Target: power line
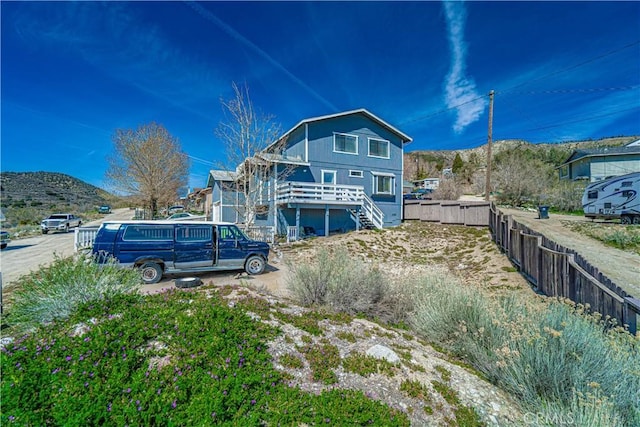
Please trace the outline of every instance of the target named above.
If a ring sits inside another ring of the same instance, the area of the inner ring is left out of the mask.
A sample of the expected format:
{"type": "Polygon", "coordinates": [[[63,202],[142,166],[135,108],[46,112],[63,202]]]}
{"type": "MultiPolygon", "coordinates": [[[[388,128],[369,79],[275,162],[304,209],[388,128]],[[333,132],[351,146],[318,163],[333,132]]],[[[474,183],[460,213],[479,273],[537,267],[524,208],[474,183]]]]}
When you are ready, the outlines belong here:
{"type": "MultiPolygon", "coordinates": [[[[495,91],[496,95],[503,95],[509,93],[522,93],[515,91],[516,88],[554,76],[583,66],[636,46],[640,45],[640,39],[616,49],[604,53],[576,64],[552,72],[537,78],[519,84],[509,89],[495,91]]],[[[624,86],[616,88],[577,89],[565,89],[545,91],[529,91],[524,93],[535,94],[536,93],[585,93],[602,91],[621,90],[636,90],[639,86],[624,86]]],[[[487,94],[444,109],[438,110],[432,113],[410,120],[405,121],[398,124],[401,126],[425,120],[484,98],[488,96],[487,94]]]]}
{"type": "Polygon", "coordinates": [[[619,87],[599,88],[577,89],[566,89],[544,90],[518,91],[498,92],[496,93],[500,94],[508,93],[511,94],[555,94],[578,93],[591,93],[613,91],[618,91],[635,90],[640,88],[640,85],[633,86],[623,86],[619,87]]]}
{"type": "Polygon", "coordinates": [[[483,95],[470,100],[445,109],[439,110],[431,114],[402,122],[399,124],[400,126],[420,121],[427,119],[446,112],[460,107],[485,98],[485,97],[489,95],[483,95]]]}
{"type": "Polygon", "coordinates": [[[540,81],[559,74],[581,67],[590,63],[597,61],[606,57],[630,48],[635,46],[640,45],[640,40],[636,40],[636,41],[621,47],[576,64],[567,67],[550,73],[526,82],[521,83],[509,89],[501,91],[501,93],[508,93],[512,90],[530,83],[540,81]]]}
{"type": "Polygon", "coordinates": [[[633,106],[635,107],[614,111],[606,114],[602,114],[594,116],[587,117],[583,119],[568,121],[562,123],[540,127],[529,129],[523,130],[526,132],[538,130],[542,130],[551,128],[563,126],[591,120],[604,117],[615,115],[623,112],[630,111],[637,109],[640,109],[640,106],[633,106]]]}

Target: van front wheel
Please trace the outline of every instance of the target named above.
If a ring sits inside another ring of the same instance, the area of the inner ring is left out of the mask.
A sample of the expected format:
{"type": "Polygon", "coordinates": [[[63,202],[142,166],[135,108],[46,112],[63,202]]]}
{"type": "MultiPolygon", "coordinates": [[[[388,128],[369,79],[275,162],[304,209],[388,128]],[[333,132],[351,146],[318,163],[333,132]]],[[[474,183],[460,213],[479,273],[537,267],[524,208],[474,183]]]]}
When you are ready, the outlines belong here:
{"type": "Polygon", "coordinates": [[[266,264],[263,258],[257,255],[255,255],[248,258],[245,265],[245,271],[250,275],[256,275],[260,274],[264,271],[266,264]]]}
{"type": "Polygon", "coordinates": [[[142,277],[143,282],[146,284],[153,284],[158,282],[161,280],[163,271],[161,267],[156,263],[152,262],[148,262],[141,265],[140,269],[142,277]]]}

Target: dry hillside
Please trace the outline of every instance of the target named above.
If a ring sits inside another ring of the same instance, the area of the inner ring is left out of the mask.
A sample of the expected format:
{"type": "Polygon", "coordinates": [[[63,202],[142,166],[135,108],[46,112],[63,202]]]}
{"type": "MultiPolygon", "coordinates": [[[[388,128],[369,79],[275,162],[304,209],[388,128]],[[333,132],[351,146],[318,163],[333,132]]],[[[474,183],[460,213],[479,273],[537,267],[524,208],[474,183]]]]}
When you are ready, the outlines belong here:
{"type": "MultiPolygon", "coordinates": [[[[457,150],[425,150],[405,152],[404,157],[404,168],[405,179],[414,179],[419,170],[429,176],[438,177],[442,168],[452,167],[456,154],[459,154],[464,163],[473,163],[476,168],[484,168],[486,164],[486,144],[471,149],[457,150]]],[[[524,150],[532,150],[536,152],[539,158],[545,159],[556,166],[563,161],[576,149],[589,149],[594,148],[622,146],[640,138],[639,136],[630,136],[626,137],[613,137],[596,140],[573,141],[558,143],[540,143],[534,144],[524,140],[515,139],[494,141],[492,145],[492,153],[494,157],[507,150],[518,147],[524,150]]]]}

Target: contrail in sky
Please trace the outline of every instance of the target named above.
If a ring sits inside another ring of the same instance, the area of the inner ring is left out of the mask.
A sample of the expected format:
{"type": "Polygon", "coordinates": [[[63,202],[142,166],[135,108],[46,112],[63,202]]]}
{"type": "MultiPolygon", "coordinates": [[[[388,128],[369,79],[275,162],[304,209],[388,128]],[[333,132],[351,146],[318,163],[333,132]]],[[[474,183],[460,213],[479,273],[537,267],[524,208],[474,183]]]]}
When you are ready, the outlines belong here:
{"type": "Polygon", "coordinates": [[[338,111],[337,107],[327,100],[288,70],[281,64],[267,53],[233,28],[221,20],[215,15],[197,3],[192,1],[185,2],[204,18],[214,23],[233,38],[251,49],[275,67],[280,70],[309,93],[320,102],[334,111],[338,111]]]}
{"type": "Polygon", "coordinates": [[[443,1],[447,25],[448,38],[451,51],[451,61],[450,70],[445,82],[445,102],[449,108],[455,107],[457,117],[453,128],[456,133],[460,133],[469,125],[479,119],[484,110],[487,101],[477,93],[475,83],[472,79],[465,76],[466,66],[466,44],[464,40],[464,29],[466,17],[465,5],[462,1],[443,1]]]}

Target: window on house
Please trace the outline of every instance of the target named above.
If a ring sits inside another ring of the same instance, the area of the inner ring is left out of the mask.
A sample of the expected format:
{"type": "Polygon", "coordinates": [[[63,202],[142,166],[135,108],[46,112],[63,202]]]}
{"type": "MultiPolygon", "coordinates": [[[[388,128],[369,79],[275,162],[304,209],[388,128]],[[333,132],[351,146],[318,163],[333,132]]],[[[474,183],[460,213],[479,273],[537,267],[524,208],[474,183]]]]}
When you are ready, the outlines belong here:
{"type": "Polygon", "coordinates": [[[395,178],[392,174],[387,174],[373,173],[373,194],[384,195],[393,195],[395,186],[394,184],[395,178]]]}
{"type": "Polygon", "coordinates": [[[389,141],[379,139],[369,138],[369,156],[373,157],[390,158],[389,151],[389,141]]]}
{"type": "Polygon", "coordinates": [[[358,139],[357,136],[352,135],[335,133],[334,136],[334,152],[346,153],[351,154],[358,154],[358,148],[357,143],[358,139]]]}
{"type": "Polygon", "coordinates": [[[325,184],[335,184],[336,182],[336,171],[326,170],[322,170],[322,183],[325,184]]]}
{"type": "Polygon", "coordinates": [[[363,171],[361,170],[350,170],[349,172],[349,176],[351,177],[355,177],[362,178],[363,176],[363,171]]]}
{"type": "Polygon", "coordinates": [[[561,177],[565,177],[569,176],[569,170],[568,166],[564,166],[560,167],[560,175],[561,177]]]}

